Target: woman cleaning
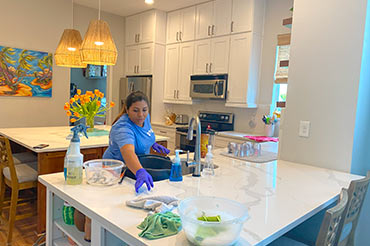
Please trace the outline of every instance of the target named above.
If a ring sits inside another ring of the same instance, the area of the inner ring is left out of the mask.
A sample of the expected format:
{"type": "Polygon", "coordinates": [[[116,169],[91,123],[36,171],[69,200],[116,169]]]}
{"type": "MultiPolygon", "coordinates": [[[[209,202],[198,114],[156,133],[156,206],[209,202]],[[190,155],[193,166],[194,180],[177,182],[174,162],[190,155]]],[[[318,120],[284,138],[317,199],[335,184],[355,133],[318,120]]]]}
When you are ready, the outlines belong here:
{"type": "Polygon", "coordinates": [[[136,177],[135,189],[138,193],[139,188],[145,183],[149,191],[154,187],[153,180],[150,174],[144,169],[140,163],[137,155],[144,154],[149,154],[151,146],[156,152],[168,154],[171,151],[155,142],[155,136],[150,123],[149,108],[149,104],[148,99],[145,94],[139,91],[130,93],[126,99],[124,108],[114,121],[110,132],[109,145],[103,156],[104,159],[115,159],[124,161],[127,166],[136,177]]]}

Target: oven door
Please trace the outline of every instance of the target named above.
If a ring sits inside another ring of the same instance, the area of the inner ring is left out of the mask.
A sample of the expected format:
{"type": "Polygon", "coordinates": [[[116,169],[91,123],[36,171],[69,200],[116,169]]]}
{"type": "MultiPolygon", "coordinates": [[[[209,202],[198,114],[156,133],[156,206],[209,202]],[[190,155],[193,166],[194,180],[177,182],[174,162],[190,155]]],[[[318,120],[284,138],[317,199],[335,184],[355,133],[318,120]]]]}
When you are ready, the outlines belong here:
{"type": "Polygon", "coordinates": [[[183,132],[176,131],[176,142],[175,140],[176,149],[180,149],[186,151],[194,152],[195,149],[196,137],[194,134],[193,139],[194,140],[188,140],[187,137],[187,133],[183,132]]]}

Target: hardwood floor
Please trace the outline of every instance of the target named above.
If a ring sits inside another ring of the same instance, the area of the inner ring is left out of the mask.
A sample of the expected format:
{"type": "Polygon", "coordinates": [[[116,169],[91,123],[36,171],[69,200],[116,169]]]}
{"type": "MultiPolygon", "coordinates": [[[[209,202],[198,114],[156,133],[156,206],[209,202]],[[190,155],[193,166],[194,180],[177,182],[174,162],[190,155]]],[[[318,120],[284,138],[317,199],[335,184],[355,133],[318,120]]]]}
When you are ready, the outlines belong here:
{"type": "MultiPolygon", "coordinates": [[[[38,238],[37,233],[37,215],[21,220],[16,221],[13,233],[13,240],[11,246],[32,246],[37,239],[38,238]]],[[[1,222],[0,227],[0,246],[7,246],[6,242],[8,229],[7,225],[1,222]]],[[[17,208],[17,214],[27,213],[31,211],[37,211],[37,202],[17,208]]],[[[4,209],[3,214],[8,219],[8,209],[4,209]]]]}

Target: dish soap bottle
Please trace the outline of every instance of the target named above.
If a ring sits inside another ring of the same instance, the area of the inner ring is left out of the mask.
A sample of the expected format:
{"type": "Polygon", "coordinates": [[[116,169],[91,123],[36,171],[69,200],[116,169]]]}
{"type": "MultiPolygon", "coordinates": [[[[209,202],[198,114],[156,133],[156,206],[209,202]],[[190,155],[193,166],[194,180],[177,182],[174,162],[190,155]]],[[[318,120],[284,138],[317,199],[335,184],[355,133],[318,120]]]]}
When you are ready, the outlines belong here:
{"type": "Polygon", "coordinates": [[[66,178],[67,184],[74,185],[83,183],[82,182],[82,172],[83,160],[83,156],[80,152],[80,143],[79,132],[83,132],[87,139],[86,126],[82,124],[80,124],[71,129],[72,133],[73,131],[73,136],[69,147],[69,151],[66,156],[67,171],[66,178]]]}
{"type": "Polygon", "coordinates": [[[176,155],[172,162],[173,162],[171,167],[171,171],[169,179],[171,181],[181,181],[183,180],[182,173],[181,164],[181,160],[179,156],[179,153],[182,151],[180,150],[175,150],[176,155]]]}
{"type": "Polygon", "coordinates": [[[206,160],[205,166],[203,170],[203,175],[206,176],[214,176],[215,173],[214,172],[213,158],[212,149],[212,145],[209,145],[207,146],[208,150],[205,159],[206,159],[205,162],[206,160]]]}

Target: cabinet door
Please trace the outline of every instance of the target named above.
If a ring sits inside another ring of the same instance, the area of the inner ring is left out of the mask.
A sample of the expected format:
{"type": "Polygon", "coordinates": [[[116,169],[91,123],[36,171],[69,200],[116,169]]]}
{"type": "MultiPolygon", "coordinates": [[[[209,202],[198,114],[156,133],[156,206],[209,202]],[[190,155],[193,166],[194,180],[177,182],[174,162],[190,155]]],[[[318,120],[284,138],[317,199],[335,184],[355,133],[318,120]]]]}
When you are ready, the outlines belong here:
{"type": "Polygon", "coordinates": [[[140,75],[148,75],[152,74],[152,67],[153,61],[152,63],[153,55],[153,45],[151,44],[143,44],[145,45],[140,45],[138,46],[139,52],[139,66],[138,70],[140,75]]]}
{"type": "Polygon", "coordinates": [[[251,52],[251,43],[252,33],[243,33],[245,34],[233,35],[231,36],[230,49],[229,75],[228,80],[228,86],[229,94],[228,92],[227,102],[246,104],[247,102],[246,98],[247,94],[248,83],[249,73],[249,64],[251,52]]]}
{"type": "Polygon", "coordinates": [[[135,75],[136,73],[136,68],[139,63],[139,55],[137,46],[129,46],[131,47],[126,47],[125,52],[125,57],[126,71],[126,75],[135,75]]]}
{"type": "Polygon", "coordinates": [[[195,36],[195,24],[196,14],[196,10],[195,6],[193,7],[187,8],[183,10],[182,11],[181,30],[181,38],[180,36],[181,41],[185,42],[186,41],[190,41],[194,40],[195,36]]]}
{"type": "Polygon", "coordinates": [[[232,1],[230,0],[216,0],[214,3],[213,25],[211,30],[212,36],[217,36],[230,34],[231,30],[231,21],[232,5],[232,1]]]}
{"type": "Polygon", "coordinates": [[[194,46],[195,46],[194,61],[194,74],[204,74],[209,73],[210,55],[211,49],[210,40],[208,39],[206,40],[197,41],[194,46]]]}
{"type": "Polygon", "coordinates": [[[235,33],[250,31],[252,30],[252,23],[253,5],[253,1],[255,0],[233,0],[232,9],[232,20],[233,24],[232,25],[232,32],[235,33]]]}
{"type": "Polygon", "coordinates": [[[151,12],[146,12],[141,14],[140,17],[140,30],[141,30],[139,38],[139,42],[142,43],[152,42],[154,41],[155,19],[155,12],[153,11],[149,11],[151,12]]]}
{"type": "Polygon", "coordinates": [[[140,20],[139,16],[135,15],[135,16],[128,17],[127,16],[125,25],[126,29],[125,34],[126,32],[126,45],[131,45],[136,43],[136,38],[137,36],[140,32],[140,20]]]}
{"type": "Polygon", "coordinates": [[[227,37],[212,38],[211,43],[211,62],[209,66],[209,73],[227,73],[228,71],[229,60],[230,40],[230,36],[225,36],[227,37]]]}
{"type": "Polygon", "coordinates": [[[211,36],[211,31],[210,29],[212,25],[213,15],[213,2],[208,2],[203,4],[197,5],[196,10],[196,39],[201,39],[206,38],[211,36]]]}
{"type": "Polygon", "coordinates": [[[167,44],[175,43],[179,41],[179,33],[181,29],[181,24],[182,12],[180,11],[176,11],[168,13],[167,18],[167,34],[166,40],[167,44]]]}
{"type": "Polygon", "coordinates": [[[171,44],[173,45],[168,45],[166,49],[166,57],[165,76],[164,97],[164,99],[169,100],[175,100],[177,92],[178,77],[179,61],[179,44],[171,44]]]}
{"type": "Polygon", "coordinates": [[[192,42],[188,42],[186,43],[182,43],[180,46],[180,56],[179,69],[178,90],[179,92],[178,99],[184,101],[191,101],[190,94],[190,77],[193,72],[193,68],[194,48],[194,43],[192,42]]]}

